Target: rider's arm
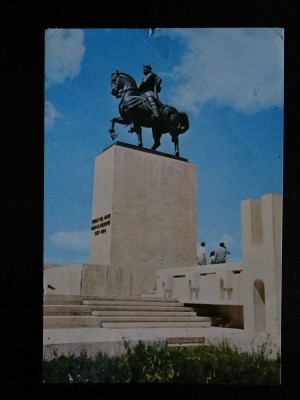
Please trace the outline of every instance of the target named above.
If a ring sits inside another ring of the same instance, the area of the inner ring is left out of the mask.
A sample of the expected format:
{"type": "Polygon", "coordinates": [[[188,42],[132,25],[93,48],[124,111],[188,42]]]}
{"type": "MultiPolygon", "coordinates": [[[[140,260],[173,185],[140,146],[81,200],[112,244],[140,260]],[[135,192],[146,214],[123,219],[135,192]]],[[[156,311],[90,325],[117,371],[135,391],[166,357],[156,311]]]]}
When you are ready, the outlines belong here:
{"type": "Polygon", "coordinates": [[[161,90],[161,85],[162,79],[157,75],[155,75],[155,79],[156,91],[159,93],[161,90]]]}

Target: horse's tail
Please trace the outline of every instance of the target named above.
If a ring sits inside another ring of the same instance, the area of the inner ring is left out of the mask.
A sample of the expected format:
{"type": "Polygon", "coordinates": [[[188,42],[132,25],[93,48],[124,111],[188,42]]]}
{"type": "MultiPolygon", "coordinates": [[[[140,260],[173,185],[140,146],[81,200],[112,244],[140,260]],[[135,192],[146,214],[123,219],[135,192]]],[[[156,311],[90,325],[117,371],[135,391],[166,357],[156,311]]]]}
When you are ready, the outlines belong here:
{"type": "Polygon", "coordinates": [[[185,132],[189,129],[189,120],[187,114],[183,112],[179,112],[179,127],[178,125],[179,134],[181,134],[185,132]]]}

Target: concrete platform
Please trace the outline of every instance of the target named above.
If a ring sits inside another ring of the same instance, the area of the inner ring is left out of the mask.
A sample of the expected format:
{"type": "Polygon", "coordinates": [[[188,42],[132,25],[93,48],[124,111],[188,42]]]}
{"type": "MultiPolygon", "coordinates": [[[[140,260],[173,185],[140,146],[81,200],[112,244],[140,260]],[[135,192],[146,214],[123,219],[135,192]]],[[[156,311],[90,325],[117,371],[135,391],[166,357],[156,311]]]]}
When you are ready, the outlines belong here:
{"type": "MultiPolygon", "coordinates": [[[[44,314],[44,324],[43,339],[44,357],[48,359],[63,354],[68,355],[72,354],[79,355],[82,351],[92,356],[100,352],[113,356],[123,353],[126,347],[125,343],[132,347],[140,341],[153,344],[158,343],[172,347],[198,346],[219,343],[225,339],[237,346],[242,346],[251,352],[256,343],[264,343],[270,339],[266,334],[247,335],[243,329],[234,329],[211,326],[211,318],[197,315],[193,308],[182,305],[175,299],[161,299],[129,298],[117,299],[113,297],[98,298],[100,296],[71,296],[49,295],[45,297],[44,314]],[[165,306],[166,302],[173,305],[165,306]],[[90,304],[83,304],[84,300],[90,304]],[[112,301],[118,305],[111,305],[112,301]],[[131,301],[134,304],[128,305],[131,301]]],[[[280,347],[280,337],[276,337],[271,340],[276,352],[280,347]]]]}
{"type": "Polygon", "coordinates": [[[118,316],[110,316],[112,315],[104,316],[79,316],[69,315],[67,316],[44,316],[43,320],[44,324],[44,329],[75,327],[93,327],[97,326],[101,327],[114,328],[126,327],[130,328],[141,327],[145,328],[150,327],[181,327],[211,326],[211,321],[209,317],[187,316],[172,316],[168,315],[164,316],[154,316],[142,315],[138,316],[134,315],[130,316],[126,316],[122,315],[118,316]]]}
{"type": "MultiPolygon", "coordinates": [[[[166,344],[173,347],[182,345],[199,345],[218,344],[225,340],[244,350],[251,352],[256,347],[267,341],[267,335],[263,333],[255,336],[248,334],[243,330],[226,328],[212,327],[196,327],[190,328],[186,327],[160,328],[124,328],[117,329],[104,327],[100,328],[95,327],[92,328],[44,329],[43,337],[44,347],[44,358],[49,359],[57,355],[65,354],[66,355],[71,354],[78,355],[83,351],[92,356],[100,352],[106,353],[110,356],[116,356],[122,354],[125,348],[125,342],[132,346],[136,345],[140,341],[150,344],[166,344]]],[[[272,337],[272,345],[274,349],[273,355],[275,356],[277,350],[280,349],[280,337],[272,337]]]]}

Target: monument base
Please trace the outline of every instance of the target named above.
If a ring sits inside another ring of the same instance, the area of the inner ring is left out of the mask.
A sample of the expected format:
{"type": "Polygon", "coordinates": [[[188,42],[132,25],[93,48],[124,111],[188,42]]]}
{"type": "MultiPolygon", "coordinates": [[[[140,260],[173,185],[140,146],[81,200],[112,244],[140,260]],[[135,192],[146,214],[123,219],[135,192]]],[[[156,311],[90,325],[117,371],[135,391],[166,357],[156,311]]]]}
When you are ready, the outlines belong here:
{"type": "Polygon", "coordinates": [[[178,158],[123,143],[118,142],[103,151],[95,160],[90,255],[89,264],[101,265],[120,266],[130,269],[141,268],[158,269],[193,265],[196,261],[196,165],[188,163],[186,159],[178,158]]]}
{"type": "MultiPolygon", "coordinates": [[[[154,289],[156,284],[156,270],[163,268],[171,268],[195,265],[196,261],[196,165],[190,163],[185,159],[123,143],[116,142],[101,153],[95,160],[90,255],[89,264],[46,269],[45,278],[52,276],[50,285],[54,287],[53,293],[110,296],[136,296],[154,289]]],[[[46,294],[48,291],[47,284],[45,284],[46,294]]]]}

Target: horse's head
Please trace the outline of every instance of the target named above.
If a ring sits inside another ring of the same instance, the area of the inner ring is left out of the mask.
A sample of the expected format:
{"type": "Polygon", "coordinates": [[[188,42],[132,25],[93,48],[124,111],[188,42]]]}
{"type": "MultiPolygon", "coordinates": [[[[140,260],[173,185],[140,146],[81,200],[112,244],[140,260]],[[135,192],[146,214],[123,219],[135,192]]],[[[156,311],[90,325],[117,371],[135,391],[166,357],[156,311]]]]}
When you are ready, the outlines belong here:
{"type": "Polygon", "coordinates": [[[119,71],[115,71],[117,72],[111,74],[111,94],[116,97],[118,98],[121,97],[121,93],[123,85],[123,82],[120,76],[120,75],[119,71]]]}
{"type": "Polygon", "coordinates": [[[112,89],[111,90],[111,94],[117,98],[121,97],[123,93],[129,90],[133,90],[137,89],[137,87],[136,83],[132,77],[131,77],[127,74],[117,71],[111,74],[111,85],[112,89]]]}

